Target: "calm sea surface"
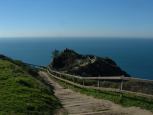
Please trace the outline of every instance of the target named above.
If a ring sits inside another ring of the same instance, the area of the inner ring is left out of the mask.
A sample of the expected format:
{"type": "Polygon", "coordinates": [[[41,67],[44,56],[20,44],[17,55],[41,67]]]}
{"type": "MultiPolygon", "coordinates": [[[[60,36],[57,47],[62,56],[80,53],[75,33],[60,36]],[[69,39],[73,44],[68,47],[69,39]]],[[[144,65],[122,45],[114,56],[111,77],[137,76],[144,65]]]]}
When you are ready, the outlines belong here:
{"type": "Polygon", "coordinates": [[[55,49],[61,50],[65,48],[70,48],[75,50],[80,53],[85,54],[93,54],[98,56],[109,57],[116,61],[119,66],[133,76],[134,76],[147,79],[153,79],[153,39],[119,39],[115,38],[109,39],[85,39],[81,40],[81,38],[73,40],[68,39],[64,39],[64,38],[60,40],[56,38],[52,39],[43,39],[23,40],[0,40],[0,53],[16,59],[22,60],[29,63],[43,65],[48,65],[51,61],[51,52],[55,49]]]}

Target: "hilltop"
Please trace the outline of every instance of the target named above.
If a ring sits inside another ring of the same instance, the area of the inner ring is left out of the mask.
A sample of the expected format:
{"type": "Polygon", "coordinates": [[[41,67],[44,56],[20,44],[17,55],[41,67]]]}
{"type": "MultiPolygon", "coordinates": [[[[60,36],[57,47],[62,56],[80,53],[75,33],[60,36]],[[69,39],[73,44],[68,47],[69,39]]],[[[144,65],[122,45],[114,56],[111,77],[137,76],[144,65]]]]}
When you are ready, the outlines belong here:
{"type": "Polygon", "coordinates": [[[51,68],[56,70],[61,71],[72,74],[76,75],[85,76],[93,76],[91,77],[98,76],[118,76],[122,75],[127,76],[131,76],[124,71],[117,65],[115,61],[107,57],[100,57],[92,55],[82,55],[70,49],[66,49],[60,52],[58,51],[54,51],[53,55],[54,54],[52,63],[50,65],[51,68]]]}
{"type": "MultiPolygon", "coordinates": [[[[128,73],[123,70],[117,65],[115,61],[107,57],[105,58],[92,55],[82,55],[74,51],[69,49],[66,49],[60,52],[58,51],[53,52],[53,59],[51,64],[49,65],[51,69],[75,75],[85,76],[86,77],[90,76],[94,77],[101,76],[118,76],[123,75],[127,77],[131,77],[128,73]]],[[[123,88],[125,90],[137,92],[140,92],[153,95],[153,81],[138,79],[131,79],[127,81],[124,81],[123,88]]],[[[100,84],[102,87],[111,88],[119,88],[120,86],[120,82],[116,81],[106,81],[106,80],[100,84]]]]}
{"type": "Polygon", "coordinates": [[[32,68],[24,63],[23,62],[14,60],[3,55],[0,55],[0,114],[3,115],[11,115],[28,115],[26,114],[34,115],[32,114],[43,115],[41,114],[49,115],[53,114],[56,109],[61,107],[61,105],[57,98],[54,96],[53,87],[46,84],[40,79],[38,73],[37,69],[33,68],[32,68]]]}

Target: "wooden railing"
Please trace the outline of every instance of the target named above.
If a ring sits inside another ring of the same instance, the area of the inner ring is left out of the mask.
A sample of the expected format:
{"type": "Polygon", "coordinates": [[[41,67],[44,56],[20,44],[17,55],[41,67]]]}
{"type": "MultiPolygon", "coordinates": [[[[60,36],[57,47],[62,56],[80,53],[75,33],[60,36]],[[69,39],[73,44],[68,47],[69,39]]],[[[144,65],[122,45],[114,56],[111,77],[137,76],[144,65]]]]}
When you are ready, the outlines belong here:
{"type": "Polygon", "coordinates": [[[101,77],[84,77],[68,74],[60,72],[53,70],[51,70],[48,66],[48,69],[47,70],[50,75],[59,80],[61,80],[65,82],[79,87],[88,88],[96,89],[104,91],[111,91],[115,92],[119,93],[118,92],[122,94],[123,93],[133,94],[137,96],[152,98],[153,100],[153,95],[141,93],[142,92],[136,92],[125,90],[123,90],[123,87],[124,81],[131,80],[136,80],[134,79],[138,80],[138,78],[127,77],[121,76],[117,76],[101,77]],[[100,84],[101,81],[105,81],[106,80],[111,81],[115,81],[119,82],[120,86],[117,90],[117,88],[109,88],[101,87],[100,84]],[[91,85],[87,85],[85,84],[85,80],[89,81],[91,81],[89,80],[94,81],[91,85]],[[93,85],[93,83],[96,83],[96,85],[93,85]],[[79,81],[79,82],[77,81],[78,79],[79,81]]]}
{"type": "Polygon", "coordinates": [[[85,80],[95,80],[97,84],[97,85],[95,86],[100,87],[100,81],[105,80],[110,80],[113,81],[111,80],[116,81],[120,81],[120,90],[122,90],[123,86],[123,82],[132,78],[128,77],[124,77],[123,75],[121,76],[116,76],[102,77],[98,76],[100,77],[83,77],[75,75],[68,74],[56,71],[52,70],[48,67],[49,72],[60,77],[62,76],[66,78],[69,77],[71,77],[73,82],[75,82],[75,78],[81,80],[82,81],[82,85],[85,85],[85,80]]]}

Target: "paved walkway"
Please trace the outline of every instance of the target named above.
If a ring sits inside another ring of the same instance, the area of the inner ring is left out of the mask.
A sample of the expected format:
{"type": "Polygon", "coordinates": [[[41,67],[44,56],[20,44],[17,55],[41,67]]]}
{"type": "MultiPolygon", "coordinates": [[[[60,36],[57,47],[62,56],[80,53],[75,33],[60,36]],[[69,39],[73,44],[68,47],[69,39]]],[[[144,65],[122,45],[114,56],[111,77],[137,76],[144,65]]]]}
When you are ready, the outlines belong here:
{"type": "Polygon", "coordinates": [[[40,72],[40,74],[43,78],[45,80],[55,88],[55,94],[59,99],[68,113],[68,115],[153,115],[152,113],[146,110],[143,110],[139,108],[135,107],[126,108],[122,107],[119,105],[115,104],[110,101],[100,99],[96,99],[90,96],[88,96],[72,91],[73,90],[63,88],[63,87],[56,82],[50,78],[48,74],[44,72],[40,72]]]}

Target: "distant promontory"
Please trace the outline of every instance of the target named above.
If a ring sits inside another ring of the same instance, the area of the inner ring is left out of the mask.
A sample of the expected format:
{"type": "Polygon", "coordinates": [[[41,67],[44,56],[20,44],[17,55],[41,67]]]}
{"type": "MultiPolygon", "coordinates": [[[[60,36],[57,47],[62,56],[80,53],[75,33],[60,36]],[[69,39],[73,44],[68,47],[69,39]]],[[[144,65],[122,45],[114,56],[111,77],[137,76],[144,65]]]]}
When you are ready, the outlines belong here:
{"type": "Polygon", "coordinates": [[[124,76],[129,77],[130,75],[119,67],[114,60],[111,59],[107,57],[100,57],[93,55],[83,55],[78,53],[73,50],[67,48],[62,51],[61,52],[57,50],[53,51],[53,59],[50,65],[51,68],[55,70],[60,71],[71,74],[82,76],[90,77],[90,76],[94,77],[103,76],[119,76],[123,75],[124,76]]]}

